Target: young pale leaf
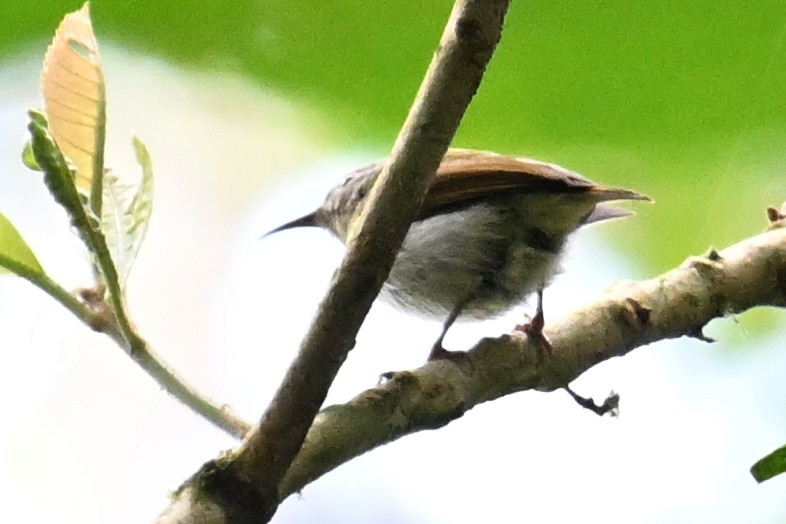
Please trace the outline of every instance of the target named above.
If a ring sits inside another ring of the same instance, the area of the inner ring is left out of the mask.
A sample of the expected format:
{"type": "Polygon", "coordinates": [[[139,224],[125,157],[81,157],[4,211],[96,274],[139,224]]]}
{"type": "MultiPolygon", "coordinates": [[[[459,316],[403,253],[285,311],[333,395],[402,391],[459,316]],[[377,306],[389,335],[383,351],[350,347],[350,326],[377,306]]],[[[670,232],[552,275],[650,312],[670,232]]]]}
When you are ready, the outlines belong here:
{"type": "Polygon", "coordinates": [[[47,118],[51,132],[62,152],[75,165],[77,173],[76,184],[79,189],[91,193],[96,182],[100,186],[103,173],[103,159],[105,132],[105,88],[98,47],[92,28],[87,2],[81,10],[68,14],[62,21],[46,54],[42,78],[42,90],[47,118]]]}
{"type": "Polygon", "coordinates": [[[131,203],[129,211],[132,218],[132,223],[131,234],[133,238],[134,250],[133,257],[135,258],[146,234],[150,218],[152,213],[153,199],[153,170],[151,157],[145,145],[136,135],[133,139],[133,145],[137,161],[142,169],[142,177],[141,182],[131,203]]]}
{"type": "Polygon", "coordinates": [[[10,221],[0,212],[0,272],[10,271],[19,275],[28,277],[32,275],[43,275],[44,271],[31,249],[10,221]]]}
{"type": "Polygon", "coordinates": [[[124,183],[110,171],[105,174],[102,219],[102,227],[111,251],[113,259],[118,270],[121,289],[125,288],[126,281],[144,239],[152,209],[153,175],[150,155],[142,142],[135,136],[134,147],[137,159],[142,168],[142,176],[140,184],[135,188],[124,183]]]}
{"type": "Polygon", "coordinates": [[[103,199],[101,227],[103,231],[115,265],[118,271],[120,287],[124,287],[127,263],[127,255],[130,249],[130,239],[126,232],[129,226],[129,219],[127,210],[128,194],[131,188],[124,184],[110,169],[104,174],[103,199]]]}

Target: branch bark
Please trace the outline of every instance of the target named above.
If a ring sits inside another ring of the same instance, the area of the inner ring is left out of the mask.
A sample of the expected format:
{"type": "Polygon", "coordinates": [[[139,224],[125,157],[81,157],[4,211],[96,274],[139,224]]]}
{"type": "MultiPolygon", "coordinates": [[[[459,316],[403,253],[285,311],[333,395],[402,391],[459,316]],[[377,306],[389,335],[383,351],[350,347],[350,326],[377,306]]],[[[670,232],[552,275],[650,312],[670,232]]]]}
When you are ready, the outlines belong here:
{"type": "Polygon", "coordinates": [[[258,424],[235,451],[208,463],[179,490],[172,505],[159,518],[158,523],[220,522],[249,523],[267,522],[275,512],[280,501],[280,483],[296,456],[338,370],[354,345],[354,338],[389,272],[399,248],[468,105],[478,88],[486,67],[499,40],[509,0],[457,0],[425,79],[396,142],[389,160],[372,189],[368,203],[362,213],[358,233],[349,239],[347,253],[301,347],[272,402],[258,424]]]}
{"type": "Polygon", "coordinates": [[[703,256],[689,258],[679,267],[647,281],[619,284],[595,301],[545,329],[554,350],[549,358],[539,359],[537,343],[515,333],[482,340],[459,361],[442,360],[429,363],[418,370],[397,373],[385,384],[362,393],[346,404],[327,407],[317,416],[300,453],[285,476],[279,494],[282,500],[332,469],[371,449],[418,431],[442,427],[480,403],[525,390],[550,391],[564,387],[594,365],[659,340],[687,336],[706,340],[701,330],[710,320],[740,313],[755,306],[786,307],[786,218],[779,226],[718,252],[713,249],[703,256]]]}

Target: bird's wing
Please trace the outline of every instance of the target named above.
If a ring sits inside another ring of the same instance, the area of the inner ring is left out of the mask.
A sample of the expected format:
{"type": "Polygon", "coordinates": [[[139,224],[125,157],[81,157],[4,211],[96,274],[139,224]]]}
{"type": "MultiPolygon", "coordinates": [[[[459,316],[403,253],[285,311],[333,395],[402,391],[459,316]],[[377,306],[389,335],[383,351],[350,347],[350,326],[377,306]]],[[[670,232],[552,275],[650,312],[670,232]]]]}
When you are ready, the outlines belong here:
{"type": "Polygon", "coordinates": [[[437,171],[434,182],[426,194],[420,215],[421,219],[449,208],[464,205],[499,194],[526,192],[582,193],[591,194],[598,202],[618,200],[651,200],[646,195],[630,190],[599,185],[575,173],[557,165],[523,157],[515,157],[480,151],[460,149],[451,149],[445,156],[437,171]]]}

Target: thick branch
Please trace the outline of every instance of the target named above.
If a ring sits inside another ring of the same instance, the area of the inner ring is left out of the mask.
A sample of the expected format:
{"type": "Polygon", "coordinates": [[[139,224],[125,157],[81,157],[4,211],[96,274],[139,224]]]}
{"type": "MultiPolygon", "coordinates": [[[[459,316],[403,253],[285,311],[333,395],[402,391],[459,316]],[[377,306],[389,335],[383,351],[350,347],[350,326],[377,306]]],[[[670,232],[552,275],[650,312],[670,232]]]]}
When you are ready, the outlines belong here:
{"type": "Polygon", "coordinates": [[[516,334],[481,340],[459,363],[446,360],[430,363],[415,371],[397,373],[385,384],[360,394],[347,404],[328,407],[317,416],[300,453],[282,482],[280,494],[282,499],[339,465],[371,449],[414,432],[444,426],[478,404],[524,390],[551,391],[565,386],[595,364],[658,340],[688,336],[702,338],[702,328],[711,320],[739,313],[756,306],[786,307],[786,228],[780,228],[745,240],[719,253],[712,249],[706,256],[690,258],[678,268],[650,280],[617,285],[598,300],[545,329],[555,353],[544,360],[538,359],[538,344],[516,334]]]}
{"type": "Polygon", "coordinates": [[[440,45],[414,105],[394,147],[390,161],[372,190],[359,233],[348,242],[348,251],[301,347],[300,353],[282,382],[279,390],[260,423],[238,451],[237,462],[251,483],[269,483],[275,488],[300,448],[306,433],[323,402],[329,387],[355,341],[355,336],[388,274],[410,224],[421,205],[422,199],[470,101],[478,88],[487,63],[499,39],[507,2],[458,1],[447,27],[440,45]]]}
{"type": "Polygon", "coordinates": [[[185,518],[168,511],[158,522],[265,522],[273,515],[279,502],[279,484],[297,454],[337,372],[354,344],[356,334],[389,272],[399,248],[468,105],[475,93],[498,41],[509,0],[457,0],[437,51],[414,104],[394,146],[390,160],[374,186],[362,215],[358,232],[349,239],[346,256],[293,363],[258,426],[251,430],[239,448],[229,456],[209,464],[181,490],[173,507],[189,501],[208,507],[215,520],[206,520],[188,503],[185,518]]]}

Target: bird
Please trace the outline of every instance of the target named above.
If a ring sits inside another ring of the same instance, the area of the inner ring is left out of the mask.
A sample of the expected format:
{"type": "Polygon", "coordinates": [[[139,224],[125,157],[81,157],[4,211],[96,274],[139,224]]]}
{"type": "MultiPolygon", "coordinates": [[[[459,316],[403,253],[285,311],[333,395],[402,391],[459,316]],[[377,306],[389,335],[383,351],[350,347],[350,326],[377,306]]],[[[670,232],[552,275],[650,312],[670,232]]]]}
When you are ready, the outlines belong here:
{"type": "MultiPolygon", "coordinates": [[[[454,353],[443,348],[444,336],[459,317],[481,320],[495,317],[521,303],[534,293],[538,298],[536,312],[531,321],[521,328],[529,336],[538,338],[548,350],[550,345],[543,335],[543,291],[561,269],[560,264],[569,236],[584,225],[629,216],[633,212],[611,206],[607,202],[627,200],[651,201],[649,197],[636,191],[597,184],[558,165],[523,157],[466,149],[449,149],[442,160],[380,293],[381,298],[403,309],[443,321],[441,333],[433,345],[428,360],[448,358],[454,353]]],[[[382,159],[352,172],[328,193],[322,205],[314,211],[271,230],[265,236],[298,227],[318,227],[326,229],[345,244],[353,219],[357,217],[386,161],[382,159]]]]}

